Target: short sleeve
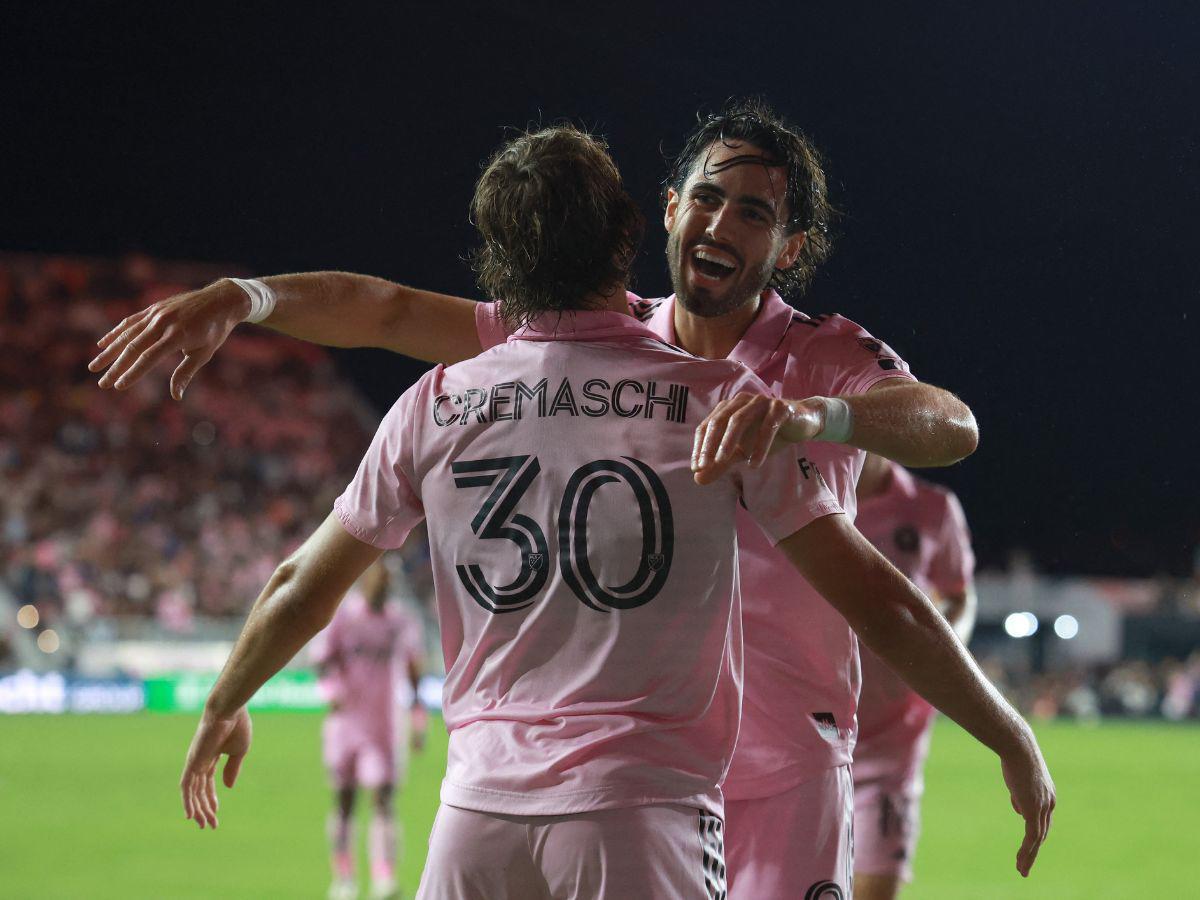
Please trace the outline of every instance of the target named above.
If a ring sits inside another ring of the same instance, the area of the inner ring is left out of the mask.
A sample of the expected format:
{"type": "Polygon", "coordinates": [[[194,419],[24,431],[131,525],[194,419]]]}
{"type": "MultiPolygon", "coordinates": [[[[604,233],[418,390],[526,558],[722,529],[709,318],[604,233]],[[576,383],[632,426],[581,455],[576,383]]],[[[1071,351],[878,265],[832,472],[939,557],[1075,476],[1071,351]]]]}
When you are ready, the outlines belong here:
{"type": "Polygon", "coordinates": [[[815,331],[804,347],[804,361],[823,383],[830,396],[851,396],[864,393],[880,381],[896,377],[915,380],[908,365],[895,350],[852,321],[841,316],[833,315],[813,320],[815,331]]]}
{"type": "Polygon", "coordinates": [[[930,582],[941,594],[958,594],[966,590],[973,578],[975,563],[969,530],[961,505],[953,494],[946,493],[943,519],[939,535],[939,542],[930,566],[930,582]]]}
{"type": "Polygon", "coordinates": [[[482,350],[506,343],[509,334],[500,315],[500,301],[478,302],[475,311],[475,318],[478,337],[482,350]]]}
{"type": "Polygon", "coordinates": [[[423,506],[413,486],[415,419],[417,398],[426,382],[427,375],[400,398],[384,418],[353,480],[334,504],[334,512],[348,533],[362,541],[384,550],[400,548],[413,527],[424,518],[423,506]]]}
{"type": "MultiPolygon", "coordinates": [[[[733,476],[739,485],[742,504],[774,546],[818,518],[844,512],[816,467],[807,466],[802,470],[794,453],[777,451],[770,454],[758,469],[743,465],[734,470],[733,476]]],[[[723,398],[741,392],[771,395],[770,390],[746,368],[731,381],[723,398]]]]}

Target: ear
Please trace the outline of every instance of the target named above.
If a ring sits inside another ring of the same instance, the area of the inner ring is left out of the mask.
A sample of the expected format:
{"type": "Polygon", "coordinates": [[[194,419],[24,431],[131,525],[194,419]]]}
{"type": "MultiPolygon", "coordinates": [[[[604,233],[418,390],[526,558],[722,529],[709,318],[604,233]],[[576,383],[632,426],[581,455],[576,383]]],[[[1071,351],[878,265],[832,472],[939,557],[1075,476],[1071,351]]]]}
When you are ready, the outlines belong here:
{"type": "Polygon", "coordinates": [[[775,264],[776,269],[782,271],[791,268],[797,260],[807,239],[807,233],[801,231],[787,237],[784,243],[784,247],[775,264]]]}
{"type": "Polygon", "coordinates": [[[672,188],[668,188],[667,193],[667,201],[664,214],[664,227],[669,233],[673,230],[679,203],[679,194],[672,188]]]}

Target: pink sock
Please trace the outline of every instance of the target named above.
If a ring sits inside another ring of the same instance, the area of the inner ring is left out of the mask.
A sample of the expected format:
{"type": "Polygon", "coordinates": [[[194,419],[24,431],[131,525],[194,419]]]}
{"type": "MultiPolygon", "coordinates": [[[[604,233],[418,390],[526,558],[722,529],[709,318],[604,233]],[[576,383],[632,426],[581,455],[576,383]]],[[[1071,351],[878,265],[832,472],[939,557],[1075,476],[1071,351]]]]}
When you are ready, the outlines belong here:
{"type": "Polygon", "coordinates": [[[354,875],[353,828],[353,821],[350,817],[344,818],[336,812],[331,813],[327,823],[327,831],[331,849],[331,865],[335,876],[341,879],[353,879],[354,875]]]}
{"type": "Polygon", "coordinates": [[[371,867],[372,879],[376,881],[393,880],[396,850],[396,832],[393,816],[383,815],[377,811],[373,814],[369,827],[368,844],[371,867]]]}

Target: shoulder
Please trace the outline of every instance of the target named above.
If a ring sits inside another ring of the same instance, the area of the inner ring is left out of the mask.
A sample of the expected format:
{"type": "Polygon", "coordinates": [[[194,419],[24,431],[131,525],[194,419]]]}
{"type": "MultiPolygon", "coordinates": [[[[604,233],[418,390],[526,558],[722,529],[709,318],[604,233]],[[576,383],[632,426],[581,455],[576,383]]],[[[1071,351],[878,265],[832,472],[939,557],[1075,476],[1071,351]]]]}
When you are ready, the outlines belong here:
{"type": "Polygon", "coordinates": [[[862,326],[850,319],[836,313],[823,313],[811,316],[799,311],[794,311],[785,338],[794,346],[829,347],[841,347],[854,348],[872,354],[878,353],[887,346],[875,337],[862,326]]]}
{"type": "Polygon", "coordinates": [[[796,311],[790,322],[782,344],[788,356],[800,364],[794,373],[807,381],[811,380],[813,388],[832,389],[836,393],[862,393],[877,381],[896,376],[912,378],[908,365],[893,348],[852,320],[838,314],[823,314],[812,317],[796,311]]]}

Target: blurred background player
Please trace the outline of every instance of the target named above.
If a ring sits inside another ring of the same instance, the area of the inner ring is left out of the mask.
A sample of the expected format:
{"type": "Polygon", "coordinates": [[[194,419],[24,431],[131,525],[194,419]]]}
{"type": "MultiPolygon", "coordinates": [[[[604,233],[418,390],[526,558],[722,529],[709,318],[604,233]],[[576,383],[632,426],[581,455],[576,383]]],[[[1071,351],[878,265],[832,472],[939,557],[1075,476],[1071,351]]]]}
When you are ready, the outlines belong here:
{"type": "MultiPolygon", "coordinates": [[[[894,900],[912,874],[912,861],[919,831],[919,804],[923,789],[923,770],[936,711],[866,648],[862,649],[862,688],[858,710],[858,742],[854,752],[855,810],[854,814],[855,868],[854,895],[858,900],[894,900]]],[[[969,639],[975,621],[974,559],[967,524],[959,501],[948,489],[916,478],[901,466],[869,453],[857,486],[859,530],[882,554],[936,603],[964,645],[969,639]]]]}
{"type": "Polygon", "coordinates": [[[319,669],[321,690],[331,707],[322,731],[323,758],[336,794],[328,825],[334,879],[329,892],[330,900],[354,900],[358,894],[355,870],[354,807],[359,787],[374,792],[368,839],[372,898],[396,897],[395,863],[397,836],[393,804],[395,785],[404,781],[409,734],[415,750],[423,746],[427,718],[418,693],[424,638],[419,620],[388,599],[390,578],[382,559],[370,567],[340,605],[328,627],[315,638],[311,654],[319,669]],[[411,690],[397,690],[405,679],[411,690]],[[410,712],[403,707],[406,694],[410,712]]]}

